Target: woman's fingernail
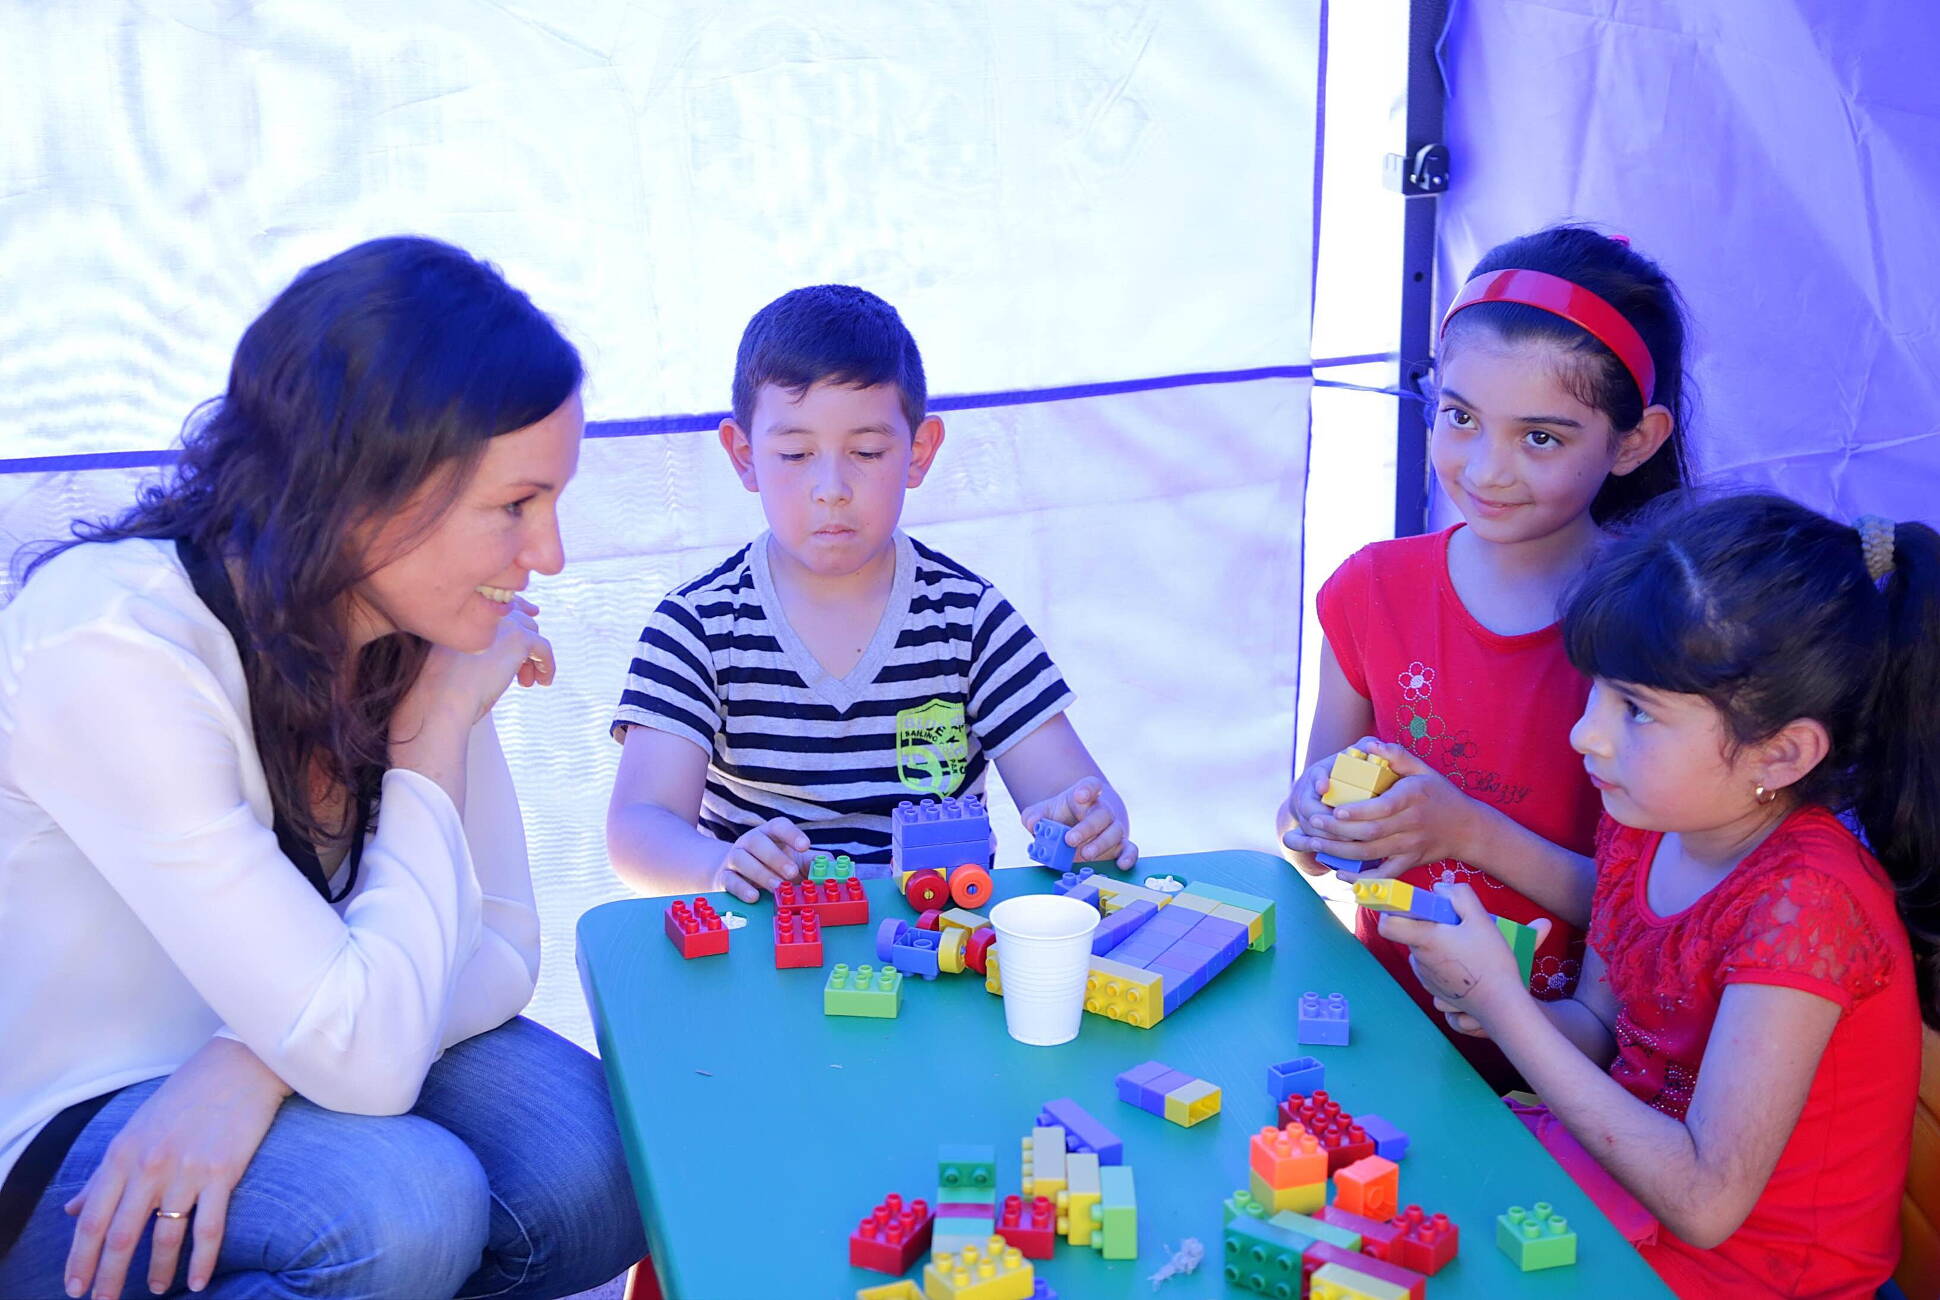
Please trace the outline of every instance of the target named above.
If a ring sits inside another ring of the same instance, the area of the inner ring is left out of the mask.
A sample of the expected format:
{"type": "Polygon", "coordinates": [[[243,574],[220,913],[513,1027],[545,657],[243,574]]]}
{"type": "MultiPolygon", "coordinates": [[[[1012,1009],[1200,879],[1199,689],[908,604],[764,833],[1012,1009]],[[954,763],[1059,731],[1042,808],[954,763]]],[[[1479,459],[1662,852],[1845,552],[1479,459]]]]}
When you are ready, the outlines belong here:
{"type": "Polygon", "coordinates": [[[65,1290],[67,1295],[72,1298],[77,1298],[82,1295],[84,1288],[82,1281],[77,1277],[68,1277],[65,1282],[65,1290]]]}

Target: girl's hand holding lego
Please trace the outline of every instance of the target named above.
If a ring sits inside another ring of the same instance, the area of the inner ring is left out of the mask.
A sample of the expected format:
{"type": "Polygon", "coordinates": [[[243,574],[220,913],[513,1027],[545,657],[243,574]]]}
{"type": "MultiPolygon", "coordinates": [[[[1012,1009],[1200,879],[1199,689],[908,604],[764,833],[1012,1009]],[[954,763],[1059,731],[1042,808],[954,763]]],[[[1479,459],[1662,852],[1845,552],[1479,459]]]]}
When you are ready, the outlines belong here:
{"type": "Polygon", "coordinates": [[[1465,1033],[1487,1037],[1483,1029],[1493,1009],[1509,996],[1528,996],[1513,954],[1472,888],[1464,883],[1441,883],[1435,892],[1450,899],[1461,919],[1458,925],[1419,920],[1393,913],[1382,914],[1377,925],[1381,936],[1409,947],[1411,965],[1440,1010],[1449,1015],[1451,1025],[1465,1033]],[[1472,1029],[1456,1022],[1457,1014],[1475,1023],[1472,1029]]]}
{"type": "Polygon", "coordinates": [[[1300,826],[1283,840],[1290,849],[1310,853],[1321,852],[1359,861],[1381,859],[1380,864],[1346,878],[1373,879],[1396,877],[1415,866],[1448,858],[1471,859],[1478,818],[1488,810],[1407,749],[1364,736],[1355,747],[1386,760],[1399,778],[1384,794],[1335,808],[1320,802],[1319,792],[1325,789],[1325,773],[1308,806],[1301,796],[1316,770],[1331,767],[1332,760],[1309,769],[1296,789],[1294,811],[1300,826]]]}
{"type": "Polygon", "coordinates": [[[1075,849],[1075,860],[1083,862],[1113,861],[1120,871],[1129,870],[1137,861],[1138,850],[1128,837],[1128,817],[1115,798],[1106,798],[1104,784],[1098,777],[1084,777],[1062,793],[1022,809],[1019,817],[1025,829],[1034,831],[1038,821],[1047,818],[1071,826],[1064,840],[1075,849]]]}
{"type": "Polygon", "coordinates": [[[730,846],[722,867],[722,887],[743,902],[756,902],[764,889],[772,893],[782,882],[801,879],[803,862],[812,847],[804,832],[786,818],[774,818],[745,832],[730,846]]]}

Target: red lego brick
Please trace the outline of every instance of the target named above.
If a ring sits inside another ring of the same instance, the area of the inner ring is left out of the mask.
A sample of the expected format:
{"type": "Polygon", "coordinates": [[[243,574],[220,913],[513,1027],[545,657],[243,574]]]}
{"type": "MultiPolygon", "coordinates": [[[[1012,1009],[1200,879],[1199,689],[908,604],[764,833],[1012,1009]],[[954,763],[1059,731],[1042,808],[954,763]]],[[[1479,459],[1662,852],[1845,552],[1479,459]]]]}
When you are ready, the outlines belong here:
{"type": "Polygon", "coordinates": [[[905,1205],[900,1195],[892,1193],[867,1216],[862,1219],[849,1241],[849,1257],[851,1265],[895,1275],[905,1274],[931,1246],[935,1215],[927,1202],[919,1198],[905,1205]]]}
{"type": "Polygon", "coordinates": [[[1047,1259],[1052,1258],[1057,1237],[1055,1202],[1049,1196],[1036,1196],[1027,1205],[1020,1195],[1007,1195],[1004,1200],[994,1230],[1028,1259],[1047,1259]]]}
{"type": "Polygon", "coordinates": [[[675,900],[664,913],[664,925],[667,936],[684,958],[690,959],[701,956],[726,954],[730,935],[712,905],[705,897],[696,897],[691,905],[684,900],[675,900]]]}
{"type": "Polygon", "coordinates": [[[1376,1144],[1323,1089],[1308,1095],[1293,1093],[1279,1106],[1280,1125],[1297,1122],[1315,1136],[1328,1153],[1329,1175],[1346,1165],[1376,1154],[1376,1144]]]}
{"type": "Polygon", "coordinates": [[[824,960],[820,921],[814,912],[787,908],[778,908],[774,922],[774,963],[776,968],[822,967],[824,960]]]}
{"type": "Polygon", "coordinates": [[[1303,1251],[1302,1262],[1303,1280],[1300,1294],[1307,1294],[1312,1274],[1325,1264],[1332,1263],[1353,1271],[1406,1289],[1411,1300],[1425,1300],[1425,1277],[1418,1273],[1366,1254],[1348,1251],[1330,1243],[1317,1241],[1303,1251]]]}
{"type": "Polygon", "coordinates": [[[1398,1185],[1398,1165],[1377,1155],[1371,1155],[1342,1168],[1334,1176],[1336,1204],[1346,1210],[1372,1218],[1386,1220],[1399,1212],[1398,1185]]]}
{"type": "Polygon", "coordinates": [[[1426,1215],[1419,1205],[1409,1205],[1392,1222],[1402,1232],[1395,1238],[1389,1257],[1395,1263],[1419,1273],[1432,1276],[1456,1257],[1459,1244],[1459,1227],[1444,1214],[1426,1215]]]}
{"type": "Polygon", "coordinates": [[[1336,1205],[1323,1206],[1313,1217],[1359,1234],[1362,1239],[1361,1252],[1379,1259],[1391,1259],[1393,1243],[1404,1231],[1398,1224],[1374,1219],[1336,1205]]]}
{"type": "Polygon", "coordinates": [[[869,919],[869,904],[861,880],[851,877],[840,880],[789,882],[780,885],[775,892],[777,907],[813,911],[823,928],[867,923],[869,919]]]}
{"type": "Polygon", "coordinates": [[[988,955],[995,943],[994,927],[984,926],[975,930],[966,944],[965,955],[965,965],[979,975],[987,975],[988,955]]]}

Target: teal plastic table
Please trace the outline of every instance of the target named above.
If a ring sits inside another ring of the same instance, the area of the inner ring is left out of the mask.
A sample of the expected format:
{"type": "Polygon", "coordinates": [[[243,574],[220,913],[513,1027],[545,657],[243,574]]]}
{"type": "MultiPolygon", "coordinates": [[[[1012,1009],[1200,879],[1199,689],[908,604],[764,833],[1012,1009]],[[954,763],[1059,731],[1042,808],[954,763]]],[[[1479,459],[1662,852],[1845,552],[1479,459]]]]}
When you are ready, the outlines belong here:
{"type": "MultiPolygon", "coordinates": [[[[1155,1295],[1148,1278],[1186,1237],[1199,1238],[1208,1253],[1197,1275],[1172,1278],[1156,1294],[1162,1300],[1242,1295],[1221,1278],[1222,1200],[1247,1183],[1247,1138],[1275,1117],[1265,1080],[1267,1064],[1309,1054],[1325,1062],[1328,1090],[1348,1111],[1378,1113],[1410,1134],[1401,1168],[1401,1201],[1452,1217],[1462,1230],[1460,1256],[1427,1284],[1430,1297],[1615,1296],[1641,1300],[1670,1293],[1287,864],[1255,851],[1145,859],[1132,878],[1164,871],[1276,899],[1278,944],[1266,953],[1247,952],[1174,1015],[1147,1031],[1087,1015],[1078,1040],[1056,1048],[1023,1047],[1006,1036],[1001,1004],[974,974],[907,980],[898,1019],[824,1017],[820,1001],[827,970],[772,967],[772,903],[714,902],[750,916],[726,955],[683,960],[663,934],[664,899],[615,902],[590,910],[579,923],[579,962],[654,1260],[672,1300],[843,1297],[888,1278],[847,1264],[848,1233],[889,1192],[934,1200],[938,1145],[979,1142],[996,1148],[999,1194],[1018,1190],[1020,1147],[1043,1101],[1069,1095],[1122,1137],[1138,1195],[1140,1257],[1107,1264],[1092,1249],[1064,1244],[1037,1269],[1066,1300],[1155,1295]],[[1221,1086],[1223,1112],[1187,1130],[1116,1100],[1114,1076],[1152,1058],[1221,1086]],[[1494,1245],[1495,1216],[1544,1199],[1567,1217],[1580,1239],[1577,1265],[1524,1275],[1494,1245]],[[1348,994],[1353,1030],[1348,1047],[1297,1045],[1294,1004],[1303,990],[1348,994]]],[[[872,964],[876,921],[913,914],[887,881],[870,881],[871,924],[823,930],[827,963],[872,964]]],[[[1050,889],[1051,873],[1031,866],[995,872],[998,897],[1050,889]]]]}

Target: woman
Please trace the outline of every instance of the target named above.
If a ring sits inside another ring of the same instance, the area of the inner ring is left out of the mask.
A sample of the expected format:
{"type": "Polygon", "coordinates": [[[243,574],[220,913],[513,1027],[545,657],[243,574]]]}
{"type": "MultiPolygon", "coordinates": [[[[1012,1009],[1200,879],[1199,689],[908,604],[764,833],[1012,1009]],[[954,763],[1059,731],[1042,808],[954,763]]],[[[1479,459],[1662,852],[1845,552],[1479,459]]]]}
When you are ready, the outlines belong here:
{"type": "Polygon", "coordinates": [[[643,1254],[641,1231],[600,1069],[586,1053],[520,1018],[536,979],[539,935],[517,804],[489,711],[508,684],[549,684],[555,664],[520,588],[563,565],[556,510],[582,438],[579,356],[523,294],[461,250],[423,238],[365,243],[303,272],[242,336],[225,395],[191,425],[176,475],[113,523],[75,526],[76,539],[39,559],[0,621],[0,1163],[0,1295],[118,1295],[132,1288],[258,1296],[559,1296],[597,1285],[643,1254]]]}

